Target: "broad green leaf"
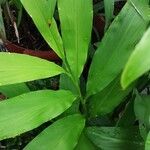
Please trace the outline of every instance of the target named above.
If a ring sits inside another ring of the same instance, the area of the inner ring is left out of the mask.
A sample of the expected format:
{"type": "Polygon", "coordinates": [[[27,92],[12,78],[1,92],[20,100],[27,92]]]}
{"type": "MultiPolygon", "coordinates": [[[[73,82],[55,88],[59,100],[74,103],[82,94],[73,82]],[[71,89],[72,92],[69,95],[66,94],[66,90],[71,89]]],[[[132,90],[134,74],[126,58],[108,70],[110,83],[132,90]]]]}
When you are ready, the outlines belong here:
{"type": "Polygon", "coordinates": [[[117,123],[118,128],[119,127],[123,127],[128,128],[129,126],[133,126],[136,120],[136,118],[134,112],[134,102],[132,98],[127,105],[126,103],[126,107],[123,112],[117,123]]]}
{"type": "Polygon", "coordinates": [[[77,145],[75,149],[73,150],[98,150],[98,149],[88,138],[85,132],[86,131],[83,131],[80,137],[77,145]]]}
{"type": "Polygon", "coordinates": [[[37,127],[43,123],[54,118],[59,115],[71,106],[71,105],[76,98],[71,92],[62,90],[58,91],[44,90],[42,91],[31,92],[26,94],[25,94],[9,99],[5,101],[0,102],[0,140],[13,137],[20,134],[33,129],[37,127]]]}
{"type": "Polygon", "coordinates": [[[106,30],[111,22],[112,18],[113,20],[114,5],[115,0],[104,0],[105,11],[105,15],[106,21],[105,30],[106,30]]]}
{"type": "Polygon", "coordinates": [[[125,88],[131,83],[145,73],[149,70],[150,70],[150,41],[149,43],[150,35],[150,28],[149,28],[142,38],[140,42],[137,45],[135,49],[131,55],[126,65],[122,75],[121,82],[123,88],[125,88]]]}
{"type": "Polygon", "coordinates": [[[1,51],[0,56],[0,86],[5,85],[17,83],[39,79],[50,77],[63,73],[64,73],[64,70],[60,67],[53,63],[39,58],[27,55],[11,53],[2,53],[1,51]]]}
{"type": "MultiPolygon", "coordinates": [[[[64,90],[68,90],[75,94],[76,95],[78,95],[78,93],[77,89],[74,84],[70,77],[65,74],[62,74],[60,75],[59,88],[64,90]]],[[[75,113],[79,113],[79,109],[80,101],[78,97],[77,100],[73,103],[71,107],[65,111],[62,115],[64,116],[71,115],[75,113]]]]}
{"type": "Polygon", "coordinates": [[[77,114],[75,115],[68,116],[62,119],[57,121],[47,128],[40,134],[31,141],[24,149],[25,150],[73,150],[77,143],[81,133],[84,127],[85,122],[84,118],[80,115],[77,114]]]}
{"type": "Polygon", "coordinates": [[[73,75],[76,80],[77,81],[81,74],[83,70],[84,65],[86,61],[88,50],[88,48],[91,36],[92,24],[92,18],[93,14],[92,9],[92,0],[58,0],[58,8],[60,19],[61,25],[62,37],[64,45],[65,52],[66,54],[66,58],[70,67],[71,71],[73,75]]]}
{"type": "MultiPolygon", "coordinates": [[[[87,94],[88,96],[96,93],[102,90],[115,79],[122,70],[128,58],[132,52],[135,46],[140,39],[146,29],[147,25],[148,25],[149,21],[145,21],[133,6],[129,0],[110,26],[101,42],[99,47],[96,52],[93,58],[89,73],[87,87],[87,94]]],[[[149,7],[148,4],[147,7],[149,7]]]]}
{"type": "Polygon", "coordinates": [[[91,96],[89,99],[89,112],[91,116],[103,115],[107,113],[110,113],[116,106],[120,104],[129,93],[130,92],[132,88],[131,87],[125,90],[122,89],[120,83],[120,77],[119,75],[116,79],[105,88],[101,91],[96,94],[91,96]]]}
{"type": "Polygon", "coordinates": [[[20,83],[18,84],[14,84],[2,86],[0,86],[0,92],[4,94],[6,96],[10,98],[13,97],[17,96],[24,93],[28,93],[30,91],[26,84],[24,83],[20,83]]]}
{"type": "Polygon", "coordinates": [[[31,0],[21,0],[22,3],[24,7],[29,14],[33,20],[36,26],[44,38],[45,40],[49,45],[57,54],[60,58],[63,58],[64,56],[62,40],[58,31],[56,23],[54,19],[55,18],[52,18],[55,6],[56,0],[31,0]]]}
{"type": "Polygon", "coordinates": [[[141,96],[137,94],[135,101],[134,108],[135,113],[136,117],[139,121],[140,123],[144,124],[146,128],[150,128],[150,96],[146,96],[145,94],[145,96],[141,96]]]}
{"type": "Polygon", "coordinates": [[[100,148],[104,150],[143,150],[144,148],[144,142],[140,136],[139,133],[138,128],[135,127],[130,129],[131,128],[125,129],[127,128],[111,127],[89,127],[88,129],[87,127],[87,132],[88,136],[93,142],[96,145],[100,148]]]}
{"type": "Polygon", "coordinates": [[[150,19],[150,9],[148,6],[147,8],[147,3],[149,3],[149,0],[138,0],[140,1],[134,0],[130,0],[130,1],[133,6],[137,11],[139,14],[140,15],[142,15],[140,16],[144,18],[142,19],[149,21],[150,19]]]}
{"type": "Polygon", "coordinates": [[[145,150],[150,150],[150,133],[149,131],[145,144],[145,150]]]}

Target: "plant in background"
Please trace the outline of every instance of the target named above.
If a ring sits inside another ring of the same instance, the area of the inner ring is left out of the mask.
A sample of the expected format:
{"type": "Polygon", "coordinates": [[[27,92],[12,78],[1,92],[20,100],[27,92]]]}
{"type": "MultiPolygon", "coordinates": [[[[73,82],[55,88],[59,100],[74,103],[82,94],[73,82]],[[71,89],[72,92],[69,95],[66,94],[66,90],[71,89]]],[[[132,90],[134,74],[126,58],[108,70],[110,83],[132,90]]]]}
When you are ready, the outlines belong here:
{"type": "MultiPolygon", "coordinates": [[[[30,142],[24,149],[63,150],[87,150],[102,149],[106,150],[139,149],[144,149],[144,141],[147,138],[145,149],[149,150],[149,136],[147,137],[149,130],[149,111],[147,107],[149,105],[148,96],[141,98],[137,92],[135,103],[133,102],[134,94],[131,94],[134,88],[139,86],[137,82],[132,83],[128,88],[129,84],[148,71],[150,67],[149,52],[149,36],[150,29],[147,29],[149,24],[149,0],[131,0],[127,2],[121,11],[111,24],[114,1],[105,0],[105,11],[107,23],[105,28],[106,32],[101,42],[92,59],[87,81],[82,74],[86,61],[88,61],[88,54],[92,28],[93,8],[92,0],[37,0],[21,0],[23,6],[32,18],[36,26],[45,40],[63,61],[62,67],[54,63],[38,58],[21,54],[7,53],[0,53],[0,88],[9,94],[10,99],[0,102],[0,139],[11,138],[33,129],[48,121],[52,121],[52,124],[49,126],[30,142]],[[43,90],[31,92],[25,86],[24,82],[51,77],[56,75],[60,75],[60,89],[56,91],[48,90],[43,90]],[[128,102],[125,109],[123,109],[122,115],[113,122],[110,121],[111,115],[116,107],[125,100],[128,102]],[[61,35],[58,29],[57,24],[53,14],[57,3],[61,29],[61,35]],[[12,96],[11,90],[17,86],[20,90],[12,96]],[[92,118],[99,119],[96,123],[97,127],[95,127],[92,118]],[[137,117],[139,122],[140,132],[138,127],[135,123],[137,117]],[[133,106],[134,104],[136,117],[135,119],[133,106]],[[121,77],[122,88],[120,84],[120,77],[121,77]],[[131,95],[129,99],[125,99],[129,95],[131,95]]],[[[148,82],[147,75],[144,81],[148,82]]]]}

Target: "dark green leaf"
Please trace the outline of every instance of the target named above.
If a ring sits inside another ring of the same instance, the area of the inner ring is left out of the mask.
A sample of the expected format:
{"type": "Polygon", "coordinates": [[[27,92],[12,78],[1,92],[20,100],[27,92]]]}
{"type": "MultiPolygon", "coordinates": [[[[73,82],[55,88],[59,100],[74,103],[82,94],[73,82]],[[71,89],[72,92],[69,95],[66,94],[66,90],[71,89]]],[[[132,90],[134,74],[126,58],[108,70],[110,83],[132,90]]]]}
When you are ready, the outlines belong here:
{"type": "Polygon", "coordinates": [[[77,145],[75,149],[73,150],[98,150],[98,149],[88,138],[85,132],[86,131],[83,131],[80,137],[77,145]]]}
{"type": "Polygon", "coordinates": [[[144,143],[141,137],[140,137],[138,129],[135,127],[131,129],[129,127],[128,129],[116,127],[91,127],[87,129],[87,133],[89,137],[95,144],[96,145],[100,148],[104,150],[143,150],[144,148],[144,143]]]}

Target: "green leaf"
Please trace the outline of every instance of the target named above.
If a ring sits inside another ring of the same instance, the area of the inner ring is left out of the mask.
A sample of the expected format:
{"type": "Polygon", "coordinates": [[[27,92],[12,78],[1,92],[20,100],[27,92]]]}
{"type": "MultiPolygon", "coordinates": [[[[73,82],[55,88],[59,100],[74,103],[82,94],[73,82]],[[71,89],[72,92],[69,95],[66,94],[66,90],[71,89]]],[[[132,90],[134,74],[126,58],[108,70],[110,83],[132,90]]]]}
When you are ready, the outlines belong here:
{"type": "Polygon", "coordinates": [[[84,118],[80,115],[76,114],[77,115],[68,116],[62,119],[57,121],[50,126],[46,129],[34,139],[23,149],[25,150],[57,150],[73,150],[76,145],[82,131],[84,127],[85,122],[84,118]]]}
{"type": "Polygon", "coordinates": [[[106,21],[105,29],[107,29],[109,25],[110,24],[112,19],[113,19],[114,5],[115,0],[104,0],[105,11],[105,15],[106,21]]]}
{"type": "Polygon", "coordinates": [[[11,53],[2,53],[1,51],[0,56],[0,86],[5,85],[17,83],[39,79],[51,77],[65,72],[62,68],[51,62],[35,57],[26,55],[11,53]]]}
{"type": "Polygon", "coordinates": [[[57,54],[60,58],[63,58],[64,56],[62,40],[58,31],[56,23],[54,19],[55,18],[52,18],[56,2],[56,0],[32,0],[32,3],[31,0],[21,0],[22,3],[24,7],[29,14],[33,20],[36,26],[46,41],[49,45],[57,54]]]}
{"type": "Polygon", "coordinates": [[[130,129],[131,128],[125,129],[127,128],[111,127],[91,127],[87,128],[87,133],[89,137],[93,142],[96,145],[100,148],[104,150],[143,150],[144,148],[144,143],[142,139],[139,134],[138,128],[135,127],[130,129]]]}
{"type": "Polygon", "coordinates": [[[134,102],[132,98],[128,103],[127,105],[126,103],[126,107],[122,113],[122,114],[117,123],[118,128],[119,127],[123,127],[128,128],[129,126],[133,126],[136,120],[136,118],[134,112],[134,102]]]}
{"type": "Polygon", "coordinates": [[[120,77],[119,75],[116,79],[105,88],[101,91],[94,95],[92,95],[89,99],[89,112],[92,117],[94,117],[98,115],[103,115],[107,113],[110,113],[116,106],[120,104],[129,93],[132,89],[131,87],[125,90],[122,89],[119,80],[120,82],[120,77]]]}
{"type": "Polygon", "coordinates": [[[92,15],[93,17],[92,8],[92,0],[58,0],[58,7],[61,25],[62,37],[64,45],[65,52],[66,54],[66,58],[70,67],[72,73],[75,79],[78,80],[83,70],[84,65],[86,61],[88,50],[88,48],[91,36],[92,24],[92,15]]]}
{"type": "Polygon", "coordinates": [[[147,8],[147,3],[149,3],[149,0],[138,0],[140,1],[134,0],[130,0],[130,1],[133,6],[137,11],[139,14],[140,15],[142,15],[140,16],[144,18],[142,19],[149,21],[150,19],[150,9],[148,6],[147,8]]]}
{"type": "Polygon", "coordinates": [[[150,150],[150,133],[149,131],[145,144],[145,150],[150,150]]]}
{"type": "MultiPolygon", "coordinates": [[[[128,58],[132,52],[136,44],[140,39],[146,29],[147,25],[148,25],[149,21],[145,21],[129,1],[128,1],[122,10],[110,26],[101,42],[99,47],[96,52],[93,58],[89,73],[87,87],[87,95],[89,96],[98,92],[102,90],[115,79],[122,70],[128,58]]],[[[147,7],[149,7],[148,4],[147,7]]]]}
{"type": "Polygon", "coordinates": [[[149,120],[150,116],[150,96],[146,96],[145,94],[145,96],[141,96],[137,94],[134,105],[134,110],[136,117],[139,121],[141,123],[145,125],[145,127],[150,128],[150,118],[149,120]]]}
{"type": "Polygon", "coordinates": [[[33,129],[37,127],[43,123],[52,119],[59,115],[71,106],[71,105],[76,98],[71,92],[67,91],[60,90],[60,91],[43,90],[43,91],[30,92],[30,93],[25,94],[9,99],[5,101],[0,102],[0,140],[13,137],[17,135],[33,129]]]}
{"type": "Polygon", "coordinates": [[[10,85],[0,86],[0,92],[4,94],[6,96],[10,98],[13,97],[17,96],[24,93],[28,93],[30,91],[26,84],[24,83],[20,83],[18,84],[14,84],[10,85]]]}
{"type": "Polygon", "coordinates": [[[137,45],[135,49],[131,55],[126,65],[122,75],[121,82],[123,88],[125,88],[131,83],[145,73],[149,70],[150,70],[150,44],[149,40],[150,36],[150,28],[149,28],[142,38],[140,42],[137,45]]]}
{"type": "Polygon", "coordinates": [[[80,137],[77,145],[75,149],[73,150],[98,150],[98,149],[88,138],[85,132],[86,131],[83,131],[80,137]]]}

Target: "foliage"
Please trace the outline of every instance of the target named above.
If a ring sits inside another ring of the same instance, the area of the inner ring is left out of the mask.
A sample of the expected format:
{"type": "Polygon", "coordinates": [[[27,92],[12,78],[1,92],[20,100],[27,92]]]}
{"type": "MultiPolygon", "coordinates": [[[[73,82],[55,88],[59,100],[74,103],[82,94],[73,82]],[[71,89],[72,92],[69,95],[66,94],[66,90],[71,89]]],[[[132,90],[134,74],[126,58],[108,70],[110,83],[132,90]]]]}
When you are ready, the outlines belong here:
{"type": "MultiPolygon", "coordinates": [[[[15,4],[22,11],[23,6],[27,12],[31,17],[37,28],[47,43],[63,61],[61,66],[52,62],[32,56],[5,52],[0,52],[0,91],[8,97],[8,99],[0,102],[0,140],[11,138],[36,128],[45,122],[49,122],[49,126],[45,129],[30,142],[26,145],[24,149],[29,150],[39,149],[45,150],[49,149],[64,150],[81,150],[85,149],[93,150],[102,149],[107,150],[140,149],[149,150],[150,128],[150,123],[149,121],[150,113],[149,109],[150,105],[150,98],[146,89],[149,85],[150,55],[149,49],[150,45],[149,39],[150,37],[149,16],[150,12],[148,0],[131,0],[127,1],[122,9],[116,17],[114,17],[114,6],[117,1],[112,1],[105,0],[103,6],[105,10],[106,23],[104,36],[98,45],[95,53],[93,52],[91,40],[93,16],[93,5],[92,0],[22,0],[18,1],[10,1],[15,4]],[[57,91],[45,89],[47,90],[30,91],[25,83],[31,81],[55,76],[60,74],[60,87],[57,91]],[[85,64],[91,62],[90,68],[85,64]],[[59,19],[55,16],[57,11],[59,19]],[[60,29],[58,25],[60,21],[60,29]]],[[[3,20],[2,23],[2,29],[4,29],[3,20]]]]}

